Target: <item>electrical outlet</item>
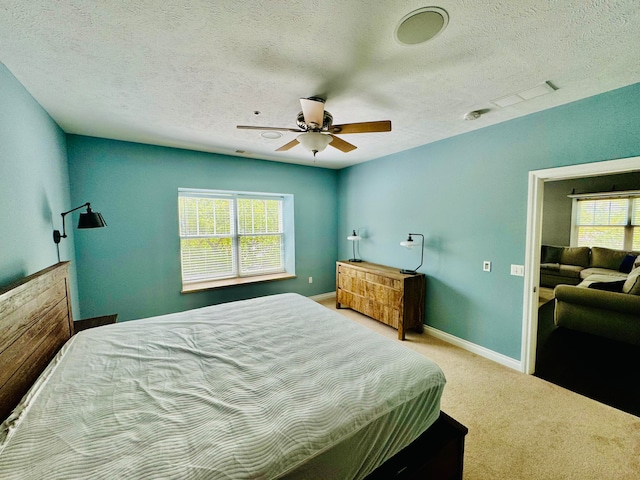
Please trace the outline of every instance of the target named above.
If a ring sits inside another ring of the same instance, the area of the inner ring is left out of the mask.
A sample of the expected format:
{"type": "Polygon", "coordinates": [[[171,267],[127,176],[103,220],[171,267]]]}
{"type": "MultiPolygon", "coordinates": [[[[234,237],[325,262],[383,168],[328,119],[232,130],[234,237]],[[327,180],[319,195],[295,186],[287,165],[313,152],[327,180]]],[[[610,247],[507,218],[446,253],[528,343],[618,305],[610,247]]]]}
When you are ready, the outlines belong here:
{"type": "Polygon", "coordinates": [[[314,278],[310,277],[308,279],[309,284],[312,284],[313,283],[313,279],[314,278]]]}
{"type": "Polygon", "coordinates": [[[483,261],[483,271],[487,272],[491,272],[491,262],[489,261],[483,261]]]}
{"type": "Polygon", "coordinates": [[[524,267],[523,265],[519,265],[511,264],[510,274],[514,276],[524,276],[524,267]]]}

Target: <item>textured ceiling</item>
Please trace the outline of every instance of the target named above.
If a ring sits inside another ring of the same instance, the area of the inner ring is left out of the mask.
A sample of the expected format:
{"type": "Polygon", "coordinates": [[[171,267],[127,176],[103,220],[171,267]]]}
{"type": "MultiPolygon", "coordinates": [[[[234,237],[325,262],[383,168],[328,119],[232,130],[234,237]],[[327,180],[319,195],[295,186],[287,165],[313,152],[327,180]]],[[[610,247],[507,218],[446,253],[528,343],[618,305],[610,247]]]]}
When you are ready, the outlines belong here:
{"type": "Polygon", "coordinates": [[[401,46],[393,37],[399,20],[413,10],[433,4],[407,0],[364,1],[348,0],[305,1],[161,0],[0,0],[0,59],[66,132],[236,155],[287,162],[339,168],[397,152],[604,92],[640,81],[640,1],[636,0],[508,0],[502,1],[444,0],[433,3],[449,12],[449,27],[431,41],[417,46],[401,46]],[[348,154],[329,147],[315,158],[300,146],[283,153],[273,151],[297,135],[286,131],[279,140],[262,139],[260,132],[235,129],[237,124],[295,127],[300,97],[323,96],[336,124],[391,119],[393,132],[345,135],[341,137],[359,147],[348,154]],[[500,109],[489,101],[547,82],[559,89],[553,93],[500,109]],[[462,115],[477,109],[489,109],[479,120],[465,122],[462,115]]]}

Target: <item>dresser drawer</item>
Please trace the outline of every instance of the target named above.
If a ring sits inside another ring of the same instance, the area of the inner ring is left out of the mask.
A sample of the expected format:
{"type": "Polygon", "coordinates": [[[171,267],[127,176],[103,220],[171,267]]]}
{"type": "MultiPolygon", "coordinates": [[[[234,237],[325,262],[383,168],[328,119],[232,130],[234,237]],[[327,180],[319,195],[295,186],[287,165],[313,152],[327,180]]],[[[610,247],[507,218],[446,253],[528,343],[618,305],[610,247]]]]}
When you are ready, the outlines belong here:
{"type": "Polygon", "coordinates": [[[370,316],[368,312],[371,312],[371,309],[369,305],[370,301],[363,297],[344,290],[337,290],[337,302],[342,305],[347,306],[353,310],[357,311],[366,315],[370,316]]]}
{"type": "Polygon", "coordinates": [[[366,284],[364,280],[354,276],[344,275],[339,275],[338,280],[338,288],[361,296],[365,295],[366,284]]]}
{"type": "Polygon", "coordinates": [[[372,283],[381,285],[392,288],[398,290],[402,288],[402,282],[398,280],[373,273],[365,273],[365,277],[366,281],[372,283]]]}
{"type": "Polygon", "coordinates": [[[396,329],[398,329],[401,317],[402,319],[400,310],[372,300],[369,300],[365,305],[365,309],[364,314],[373,318],[396,329]]]}
{"type": "Polygon", "coordinates": [[[390,288],[380,284],[365,282],[364,285],[364,296],[371,298],[382,304],[389,305],[397,308],[401,308],[403,294],[401,290],[390,288]]]}

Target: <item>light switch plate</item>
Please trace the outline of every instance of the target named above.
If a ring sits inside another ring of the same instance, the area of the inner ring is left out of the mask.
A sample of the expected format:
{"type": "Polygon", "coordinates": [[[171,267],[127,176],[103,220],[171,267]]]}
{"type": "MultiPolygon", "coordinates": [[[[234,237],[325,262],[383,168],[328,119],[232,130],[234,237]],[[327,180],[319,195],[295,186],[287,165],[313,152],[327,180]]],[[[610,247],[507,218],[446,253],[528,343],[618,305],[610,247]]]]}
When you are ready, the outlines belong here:
{"type": "Polygon", "coordinates": [[[510,274],[516,276],[524,276],[524,266],[522,265],[517,265],[511,264],[511,267],[510,274]]]}
{"type": "Polygon", "coordinates": [[[483,261],[483,271],[488,272],[492,271],[491,270],[491,262],[489,261],[483,261]]]}

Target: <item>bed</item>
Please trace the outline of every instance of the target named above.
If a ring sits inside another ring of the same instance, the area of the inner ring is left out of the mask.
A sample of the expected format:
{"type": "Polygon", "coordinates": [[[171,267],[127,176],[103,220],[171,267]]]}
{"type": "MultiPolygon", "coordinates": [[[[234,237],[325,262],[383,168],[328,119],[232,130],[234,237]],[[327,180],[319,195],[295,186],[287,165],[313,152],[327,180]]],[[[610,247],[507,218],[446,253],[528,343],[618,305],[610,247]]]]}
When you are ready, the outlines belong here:
{"type": "Polygon", "coordinates": [[[432,472],[436,478],[461,478],[465,428],[440,411],[440,398],[446,381],[438,365],[401,345],[353,323],[317,303],[296,294],[280,294],[95,328],[74,335],[67,274],[68,264],[64,261],[0,291],[0,415],[6,419],[0,427],[0,479],[64,478],[297,479],[415,478],[432,472]]]}

